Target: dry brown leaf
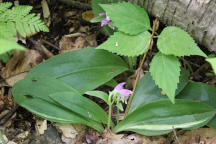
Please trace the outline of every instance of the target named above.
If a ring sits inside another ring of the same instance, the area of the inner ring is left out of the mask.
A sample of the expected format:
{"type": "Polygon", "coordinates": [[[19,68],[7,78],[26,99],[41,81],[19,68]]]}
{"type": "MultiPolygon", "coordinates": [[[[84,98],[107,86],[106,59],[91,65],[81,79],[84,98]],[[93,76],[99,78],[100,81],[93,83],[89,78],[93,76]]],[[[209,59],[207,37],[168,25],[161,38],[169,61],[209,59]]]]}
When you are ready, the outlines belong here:
{"type": "Polygon", "coordinates": [[[64,53],[70,51],[79,49],[89,47],[93,47],[97,46],[96,35],[93,35],[87,36],[83,34],[79,33],[74,33],[76,34],[67,35],[63,36],[59,43],[60,51],[60,53],[64,53]]]}
{"type": "Polygon", "coordinates": [[[62,138],[61,138],[64,143],[67,144],[74,144],[78,142],[79,138],[78,138],[80,134],[86,133],[85,132],[85,126],[77,124],[71,125],[73,124],[65,124],[55,123],[54,125],[59,132],[62,133],[62,138]]]}
{"type": "Polygon", "coordinates": [[[47,130],[47,120],[37,119],[36,118],[36,122],[35,127],[36,131],[39,135],[44,134],[44,131],[47,130]]]}
{"type": "Polygon", "coordinates": [[[90,11],[86,11],[82,13],[82,19],[86,21],[90,22],[92,18],[93,19],[95,17],[93,11],[89,10],[90,11]]]}
{"type": "MultiPolygon", "coordinates": [[[[193,130],[190,131],[186,131],[183,135],[179,135],[178,138],[180,142],[180,143],[185,144],[216,144],[216,130],[214,130],[210,128],[201,128],[193,130]]],[[[178,144],[176,141],[175,144],[178,144]]]]}
{"type": "Polygon", "coordinates": [[[41,62],[42,62],[42,57],[39,53],[39,52],[35,50],[31,50],[21,51],[16,50],[14,53],[13,57],[10,59],[6,65],[6,68],[2,71],[1,75],[3,79],[4,78],[6,82],[9,86],[13,86],[16,82],[24,78],[28,71],[33,67],[41,62]]]}

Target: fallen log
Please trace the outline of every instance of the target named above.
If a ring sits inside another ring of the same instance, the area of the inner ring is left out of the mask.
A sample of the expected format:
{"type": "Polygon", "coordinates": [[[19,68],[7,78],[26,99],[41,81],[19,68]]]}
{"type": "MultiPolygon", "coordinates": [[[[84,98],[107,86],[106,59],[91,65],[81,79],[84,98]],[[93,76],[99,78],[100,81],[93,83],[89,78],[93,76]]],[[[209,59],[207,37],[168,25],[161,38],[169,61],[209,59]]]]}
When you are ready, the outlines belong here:
{"type": "Polygon", "coordinates": [[[216,52],[216,0],[128,0],[139,5],[147,10],[148,13],[153,16],[158,18],[161,22],[167,25],[171,25],[178,26],[182,28],[188,32],[198,43],[206,47],[209,51],[216,52]]]}

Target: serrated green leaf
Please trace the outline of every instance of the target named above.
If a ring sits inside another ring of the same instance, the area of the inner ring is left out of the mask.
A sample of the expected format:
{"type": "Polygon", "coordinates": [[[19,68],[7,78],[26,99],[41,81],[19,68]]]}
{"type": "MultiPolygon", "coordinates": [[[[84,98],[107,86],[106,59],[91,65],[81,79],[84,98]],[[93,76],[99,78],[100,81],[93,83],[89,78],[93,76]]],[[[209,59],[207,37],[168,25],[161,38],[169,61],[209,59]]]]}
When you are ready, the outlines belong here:
{"type": "Polygon", "coordinates": [[[56,78],[68,84],[79,91],[81,94],[87,91],[92,90],[105,83],[112,79],[114,77],[128,69],[127,64],[119,57],[115,55],[104,50],[97,50],[93,48],[87,48],[78,50],[58,55],[49,59],[33,68],[28,74],[27,77],[45,77],[47,76],[56,78]]]}
{"type": "Polygon", "coordinates": [[[109,103],[108,100],[108,96],[109,98],[108,94],[102,91],[89,91],[85,92],[85,94],[96,97],[101,99],[108,104],[109,103]]]}
{"type": "Polygon", "coordinates": [[[52,99],[57,103],[66,108],[86,118],[86,119],[90,119],[98,122],[106,124],[108,119],[107,115],[103,109],[101,107],[91,100],[77,93],[68,91],[64,91],[66,92],[60,92],[54,93],[48,96],[52,99]]]}
{"type": "Polygon", "coordinates": [[[205,57],[207,57],[205,53],[203,53],[194,41],[193,39],[188,33],[181,29],[177,27],[173,26],[168,26],[162,31],[158,38],[157,45],[158,49],[164,54],[169,55],[182,56],[199,55],[205,57]]]}
{"type": "Polygon", "coordinates": [[[25,29],[23,25],[20,21],[16,21],[16,28],[20,35],[24,37],[26,37],[26,34],[25,29]]]}
{"type": "Polygon", "coordinates": [[[25,48],[20,45],[16,43],[17,42],[13,40],[1,39],[0,40],[0,54],[2,54],[8,51],[15,49],[21,50],[25,50],[25,48]]]}
{"type": "Polygon", "coordinates": [[[176,100],[176,104],[172,104],[169,100],[159,100],[161,101],[154,102],[144,105],[136,110],[130,114],[113,129],[113,133],[117,133],[121,131],[131,131],[136,132],[140,134],[149,136],[165,134],[170,132],[175,128],[191,129],[198,128],[205,125],[215,114],[216,112],[212,107],[208,105],[203,103],[186,100],[176,100]]]}
{"type": "Polygon", "coordinates": [[[116,26],[117,27],[119,31],[129,34],[134,35],[136,35],[142,32],[149,30],[151,30],[150,21],[147,13],[144,9],[137,5],[129,2],[120,2],[122,3],[106,4],[101,4],[101,6],[106,12],[109,17],[113,22],[114,26],[116,26]]]}
{"type": "Polygon", "coordinates": [[[209,58],[205,60],[207,61],[211,64],[212,68],[213,69],[215,74],[216,74],[216,58],[209,58]]]}
{"type": "Polygon", "coordinates": [[[165,55],[159,52],[154,56],[154,57],[150,64],[150,72],[152,77],[157,85],[166,93],[170,100],[174,103],[175,99],[175,91],[176,91],[179,80],[180,72],[180,64],[178,60],[175,56],[169,55],[165,55]]]}
{"type": "Polygon", "coordinates": [[[54,93],[68,91],[75,93],[78,95],[81,95],[77,91],[68,85],[57,79],[46,76],[47,77],[33,78],[26,78],[23,80],[21,80],[15,84],[12,90],[13,96],[15,100],[17,103],[31,112],[43,118],[54,122],[65,123],[75,123],[84,124],[89,126],[99,131],[102,131],[103,129],[102,125],[92,120],[87,119],[59,105],[49,97],[49,95],[54,93]]]}
{"type": "Polygon", "coordinates": [[[96,48],[99,49],[104,49],[109,51],[113,53],[117,53],[118,55],[131,56],[138,56],[144,53],[146,49],[150,39],[151,35],[150,33],[146,31],[134,36],[128,35],[121,32],[117,32],[113,34],[115,35],[110,36],[108,40],[96,48]]]}
{"type": "Polygon", "coordinates": [[[115,3],[120,2],[124,0],[93,0],[91,1],[92,7],[92,9],[95,15],[98,16],[98,14],[103,12],[105,11],[101,8],[100,4],[102,4],[115,3]]]}

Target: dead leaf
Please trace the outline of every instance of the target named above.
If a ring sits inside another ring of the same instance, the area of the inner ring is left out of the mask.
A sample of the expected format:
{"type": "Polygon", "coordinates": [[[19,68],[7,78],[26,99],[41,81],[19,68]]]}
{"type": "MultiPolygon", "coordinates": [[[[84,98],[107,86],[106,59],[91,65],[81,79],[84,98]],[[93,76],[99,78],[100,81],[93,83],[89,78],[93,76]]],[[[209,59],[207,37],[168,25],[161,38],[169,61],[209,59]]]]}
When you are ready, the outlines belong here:
{"type": "Polygon", "coordinates": [[[93,19],[95,17],[93,11],[89,10],[90,11],[86,11],[82,13],[82,19],[86,21],[90,22],[92,18],[93,19]]]}
{"type": "Polygon", "coordinates": [[[48,25],[46,26],[50,26],[51,22],[50,11],[46,0],[42,0],[41,3],[42,8],[43,12],[43,16],[45,20],[45,23],[48,25]]]}
{"type": "Polygon", "coordinates": [[[4,78],[6,82],[9,86],[13,86],[16,82],[24,78],[28,71],[36,65],[42,62],[42,57],[39,53],[39,52],[35,50],[31,50],[21,51],[16,50],[14,53],[13,57],[10,59],[6,65],[6,67],[1,74],[2,78],[4,78]]]}
{"type": "MultiPolygon", "coordinates": [[[[179,138],[180,143],[185,144],[215,144],[216,142],[216,130],[209,128],[198,128],[200,129],[190,130],[192,131],[187,131],[182,135],[178,135],[178,140],[179,138]]],[[[179,144],[176,142],[175,140],[175,144],[179,144]]]]}
{"type": "Polygon", "coordinates": [[[96,35],[92,34],[94,35],[87,36],[83,34],[79,33],[74,33],[76,34],[72,34],[63,36],[59,43],[60,51],[60,53],[64,53],[70,51],[79,49],[89,47],[93,47],[97,46],[96,35]]]}
{"type": "Polygon", "coordinates": [[[36,122],[35,127],[36,131],[39,135],[44,134],[44,131],[47,130],[47,120],[37,119],[36,118],[36,122]]]}

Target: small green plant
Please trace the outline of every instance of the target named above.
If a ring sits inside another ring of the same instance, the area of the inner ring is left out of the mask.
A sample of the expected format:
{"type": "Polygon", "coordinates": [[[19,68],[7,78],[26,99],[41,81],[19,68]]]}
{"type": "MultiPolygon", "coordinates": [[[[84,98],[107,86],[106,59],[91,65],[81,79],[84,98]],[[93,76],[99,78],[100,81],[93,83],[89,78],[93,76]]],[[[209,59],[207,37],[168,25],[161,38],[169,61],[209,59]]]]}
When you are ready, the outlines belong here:
{"type": "Polygon", "coordinates": [[[11,2],[0,3],[0,31],[0,54],[3,54],[13,49],[19,49],[23,50],[24,48],[16,43],[16,41],[13,37],[17,35],[18,32],[22,37],[25,37],[36,33],[41,31],[48,32],[49,30],[47,26],[41,21],[39,16],[37,16],[34,14],[29,14],[32,9],[32,6],[26,6],[22,5],[14,7],[11,8],[12,4],[11,2]]]}
{"type": "MultiPolygon", "coordinates": [[[[12,91],[14,98],[18,104],[35,114],[41,117],[51,121],[63,123],[81,123],[93,128],[101,132],[105,129],[101,124],[106,124],[108,129],[112,129],[116,133],[123,131],[131,131],[145,135],[159,135],[169,133],[175,128],[190,129],[198,128],[205,125],[216,128],[216,123],[215,112],[216,104],[211,102],[216,100],[215,94],[216,88],[202,83],[188,81],[188,72],[182,68],[179,61],[179,57],[194,55],[206,57],[205,53],[202,52],[188,33],[177,27],[170,26],[165,28],[158,37],[157,46],[159,52],[154,55],[150,65],[150,73],[147,73],[139,80],[142,67],[149,50],[152,49],[154,36],[158,27],[158,20],[154,21],[152,28],[148,15],[143,8],[128,2],[119,2],[121,3],[101,4],[100,10],[96,13],[101,13],[99,18],[95,19],[95,21],[101,20],[103,26],[107,24],[112,28],[107,27],[115,33],[108,38],[108,40],[96,48],[87,48],[62,54],[54,57],[33,68],[24,79],[15,84],[12,91]],[[133,91],[123,88],[125,83],[117,84],[114,89],[107,93],[100,91],[93,90],[113,80],[113,78],[124,71],[129,70],[128,65],[120,56],[128,57],[128,63],[131,63],[131,58],[135,57],[143,55],[138,71],[135,85],[133,91]],[[90,99],[86,98],[83,94],[96,97],[102,99],[109,107],[108,114],[98,105],[90,99]],[[119,122],[118,116],[120,111],[123,111],[122,102],[127,102],[128,96],[129,99],[125,113],[125,119],[119,122]],[[117,125],[115,126],[111,118],[111,113],[113,103],[117,108],[117,125]]],[[[93,0],[94,4],[100,0],[93,0]]]]}

